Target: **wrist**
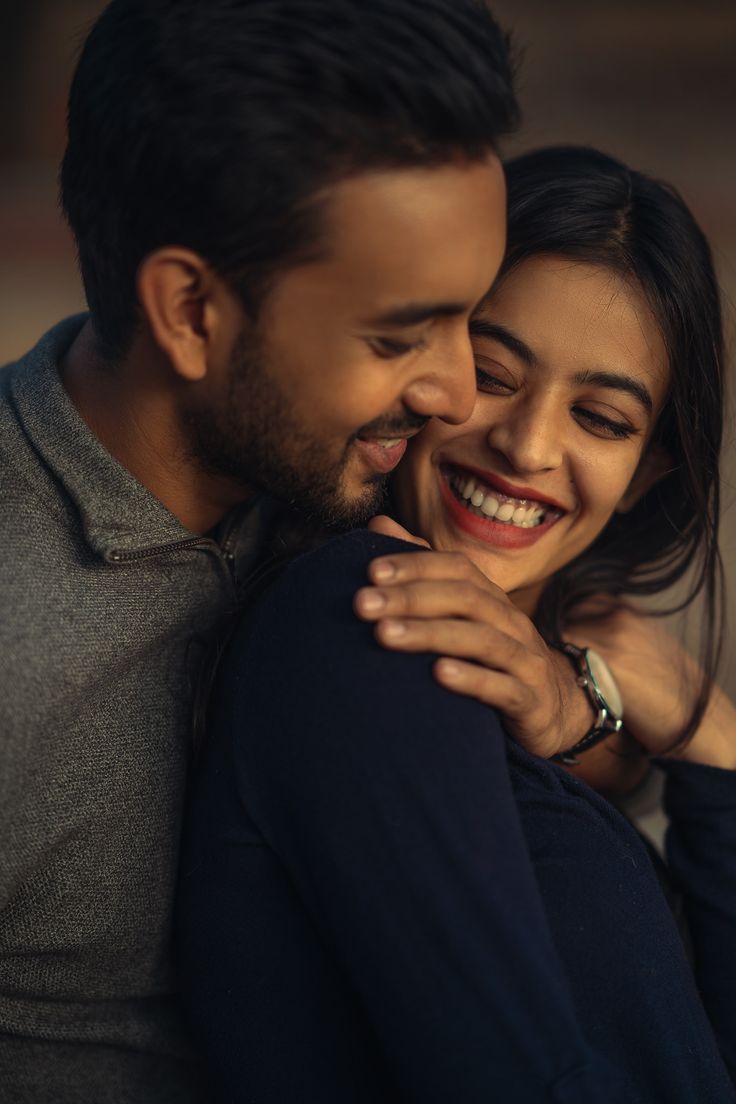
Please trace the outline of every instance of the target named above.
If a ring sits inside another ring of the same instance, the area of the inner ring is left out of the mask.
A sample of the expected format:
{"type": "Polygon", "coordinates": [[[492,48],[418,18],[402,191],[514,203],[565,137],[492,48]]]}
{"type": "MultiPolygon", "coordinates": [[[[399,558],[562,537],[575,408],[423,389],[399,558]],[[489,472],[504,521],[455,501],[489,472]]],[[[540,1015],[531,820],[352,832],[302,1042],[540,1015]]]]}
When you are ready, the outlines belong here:
{"type": "Polygon", "coordinates": [[[649,757],[632,736],[623,728],[611,734],[607,739],[581,756],[577,765],[565,767],[569,772],[609,798],[622,798],[630,794],[641,785],[651,769],[649,757]]]}
{"type": "Polygon", "coordinates": [[[578,742],[552,757],[567,766],[577,764],[579,755],[606,741],[611,735],[620,731],[622,724],[623,705],[619,689],[607,663],[593,648],[582,648],[570,642],[552,643],[552,647],[566,656],[571,664],[577,686],[582,690],[594,714],[592,725],[578,742]]]}
{"type": "Polygon", "coordinates": [[[562,652],[555,649],[550,649],[553,664],[555,665],[560,685],[563,689],[563,727],[561,732],[558,753],[564,753],[580,742],[590,731],[596,719],[596,712],[585,690],[580,684],[574,669],[566,655],[562,652]]]}
{"type": "Polygon", "coordinates": [[[730,701],[717,687],[713,687],[710,700],[702,721],[695,733],[685,746],[666,753],[663,757],[710,766],[728,770],[736,770],[736,709],[730,701]]]}

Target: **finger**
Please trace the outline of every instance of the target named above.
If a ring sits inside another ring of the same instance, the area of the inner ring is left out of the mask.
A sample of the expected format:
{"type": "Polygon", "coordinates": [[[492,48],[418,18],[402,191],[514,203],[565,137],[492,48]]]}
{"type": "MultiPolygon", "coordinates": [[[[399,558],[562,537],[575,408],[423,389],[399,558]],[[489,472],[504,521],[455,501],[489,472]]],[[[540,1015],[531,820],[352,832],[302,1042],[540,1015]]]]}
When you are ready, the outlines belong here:
{"type": "Polygon", "coordinates": [[[393,519],[386,515],[377,515],[368,522],[367,528],[372,532],[395,538],[427,548],[431,547],[427,541],[420,537],[414,535],[393,519]]]}
{"type": "Polygon", "coordinates": [[[426,652],[472,660],[487,667],[507,672],[523,681],[527,681],[527,668],[533,666],[533,658],[525,647],[516,640],[492,626],[451,618],[419,620],[387,619],[378,622],[375,627],[376,638],[380,644],[393,650],[413,652],[426,652]]]}
{"type": "Polygon", "coordinates": [[[391,587],[380,588],[366,587],[356,592],[354,603],[355,612],[366,620],[377,620],[384,617],[411,618],[422,619],[444,617],[456,617],[495,624],[504,629],[509,621],[509,605],[504,595],[502,601],[495,595],[467,580],[418,580],[391,587]]]}
{"type": "Polygon", "coordinates": [[[368,573],[371,581],[381,585],[393,585],[420,579],[445,579],[470,580],[483,589],[502,595],[504,592],[482,573],[463,553],[435,551],[429,557],[423,553],[404,553],[397,555],[379,557],[370,563],[368,573]]]}
{"type": "Polygon", "coordinates": [[[477,700],[483,704],[497,709],[508,717],[515,717],[529,708],[530,694],[515,678],[504,672],[490,670],[473,663],[443,656],[434,663],[433,672],[438,683],[452,692],[477,700]]]}

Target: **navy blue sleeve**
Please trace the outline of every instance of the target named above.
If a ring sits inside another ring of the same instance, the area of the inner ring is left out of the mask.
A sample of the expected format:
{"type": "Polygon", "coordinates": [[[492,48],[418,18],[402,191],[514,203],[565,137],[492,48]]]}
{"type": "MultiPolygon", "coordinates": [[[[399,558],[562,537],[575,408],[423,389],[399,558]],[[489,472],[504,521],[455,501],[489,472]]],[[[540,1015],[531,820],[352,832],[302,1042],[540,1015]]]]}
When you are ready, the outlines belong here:
{"type": "Polygon", "coordinates": [[[683,895],[685,911],[692,941],[696,979],[701,996],[731,1076],[736,1084],[736,771],[724,770],[709,766],[662,759],[656,763],[666,774],[664,807],[671,821],[667,836],[667,858],[673,880],[683,895]]]}
{"type": "Polygon", "coordinates": [[[349,1102],[395,1098],[336,1088],[342,1043],[338,1021],[355,1015],[401,1101],[419,1104],[537,1104],[543,1100],[569,1104],[632,1100],[587,1045],[547,923],[511,789],[502,731],[495,715],[476,702],[449,694],[431,678],[431,656],[387,653],[352,612],[353,592],[365,582],[367,564],[378,554],[411,547],[366,533],[355,532],[295,562],[244,620],[232,642],[217,688],[209,753],[189,820],[180,902],[179,945],[192,1014],[228,1100],[349,1102]],[[285,1082],[283,1067],[296,1062],[304,1037],[310,1041],[299,1075],[285,1082]],[[334,1030],[333,1069],[319,1049],[334,1030]]]}

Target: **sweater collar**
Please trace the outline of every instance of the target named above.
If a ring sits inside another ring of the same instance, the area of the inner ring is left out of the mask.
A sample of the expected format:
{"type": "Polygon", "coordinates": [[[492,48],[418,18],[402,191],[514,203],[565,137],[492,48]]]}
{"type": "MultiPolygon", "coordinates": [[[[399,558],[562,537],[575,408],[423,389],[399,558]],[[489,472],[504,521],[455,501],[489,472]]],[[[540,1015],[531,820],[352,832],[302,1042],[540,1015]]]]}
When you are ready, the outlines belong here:
{"type": "MultiPolygon", "coordinates": [[[[60,361],[88,318],[87,313],[71,317],[53,327],[19,363],[11,387],[18,418],[39,456],[60,482],[76,508],[87,543],[97,554],[110,561],[125,560],[132,555],[150,553],[167,546],[208,540],[184,526],[159,500],[107,451],[78,413],[62,384],[58,369],[60,361]]],[[[249,513],[249,504],[236,508],[237,513],[249,513]]]]}

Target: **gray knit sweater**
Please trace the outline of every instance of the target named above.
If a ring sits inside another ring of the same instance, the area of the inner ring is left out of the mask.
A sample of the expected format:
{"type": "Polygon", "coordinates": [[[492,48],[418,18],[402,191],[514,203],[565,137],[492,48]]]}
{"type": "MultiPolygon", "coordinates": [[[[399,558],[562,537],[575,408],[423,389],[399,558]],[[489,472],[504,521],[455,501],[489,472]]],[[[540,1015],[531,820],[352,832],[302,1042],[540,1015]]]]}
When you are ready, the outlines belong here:
{"type": "Polygon", "coordinates": [[[228,519],[219,542],[193,534],[106,452],[78,415],[60,382],[56,365],[85,319],[80,316],[56,326],[23,360],[0,371],[0,940],[0,1099],[13,1104],[158,1104],[199,1100],[197,1064],[179,1021],[170,953],[170,923],[190,728],[192,690],[210,630],[236,597],[238,581],[252,564],[260,529],[260,506],[242,507],[228,519]]]}

